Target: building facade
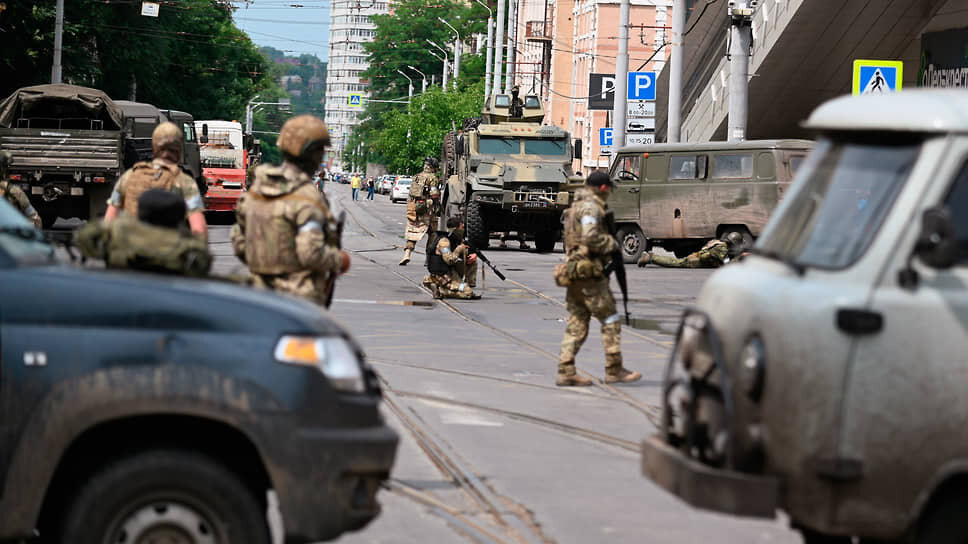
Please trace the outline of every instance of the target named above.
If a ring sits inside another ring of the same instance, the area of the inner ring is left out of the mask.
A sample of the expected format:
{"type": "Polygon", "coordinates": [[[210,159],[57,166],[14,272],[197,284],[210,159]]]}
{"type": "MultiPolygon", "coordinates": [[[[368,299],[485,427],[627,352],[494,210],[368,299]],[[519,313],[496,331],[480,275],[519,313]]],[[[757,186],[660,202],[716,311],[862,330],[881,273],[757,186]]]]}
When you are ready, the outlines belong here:
{"type": "Polygon", "coordinates": [[[332,143],[327,158],[327,169],[332,172],[343,172],[341,157],[347,140],[353,128],[359,125],[363,101],[351,103],[351,97],[361,96],[366,97],[369,93],[369,84],[359,76],[369,66],[364,44],[371,41],[375,34],[375,26],[372,21],[372,15],[389,13],[389,3],[384,0],[332,0],[327,75],[325,122],[330,132],[332,143]]]}

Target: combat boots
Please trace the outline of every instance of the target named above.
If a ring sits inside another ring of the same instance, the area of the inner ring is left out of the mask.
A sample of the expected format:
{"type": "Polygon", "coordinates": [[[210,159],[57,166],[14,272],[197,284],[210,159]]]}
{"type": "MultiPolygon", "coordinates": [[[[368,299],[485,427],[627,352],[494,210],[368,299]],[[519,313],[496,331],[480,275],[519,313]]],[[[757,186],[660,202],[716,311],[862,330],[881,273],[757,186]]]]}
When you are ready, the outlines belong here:
{"type": "Polygon", "coordinates": [[[590,386],[594,384],[593,380],[579,375],[577,373],[573,362],[566,362],[558,364],[558,372],[556,380],[556,385],[560,387],[575,386],[590,386]]]}
{"type": "Polygon", "coordinates": [[[633,382],[641,379],[642,375],[640,372],[632,371],[620,366],[615,370],[608,368],[606,369],[605,384],[620,383],[624,383],[633,382]]]}
{"type": "Polygon", "coordinates": [[[403,257],[399,263],[400,266],[404,266],[408,264],[410,262],[412,251],[410,248],[405,248],[405,252],[403,257]]]}

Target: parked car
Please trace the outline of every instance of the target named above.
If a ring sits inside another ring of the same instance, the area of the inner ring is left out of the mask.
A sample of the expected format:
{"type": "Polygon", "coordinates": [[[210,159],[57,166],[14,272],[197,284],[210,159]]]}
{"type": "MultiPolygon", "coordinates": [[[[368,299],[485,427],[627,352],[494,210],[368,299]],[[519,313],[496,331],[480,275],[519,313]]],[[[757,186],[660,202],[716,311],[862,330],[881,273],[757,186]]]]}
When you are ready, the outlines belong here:
{"type": "Polygon", "coordinates": [[[749,256],[714,273],[700,290],[696,309],[686,312],[665,376],[662,424],[658,434],[644,441],[642,467],[647,477],[695,506],[738,515],[773,517],[780,508],[809,543],[868,542],[952,543],[968,541],[968,436],[964,431],[968,406],[966,365],[968,309],[968,95],[962,90],[915,89],[897,93],[836,98],[818,107],[803,125],[821,135],[749,256]]]}
{"type": "Polygon", "coordinates": [[[377,189],[380,194],[390,194],[397,176],[391,175],[387,175],[383,176],[377,189]]]}
{"type": "Polygon", "coordinates": [[[400,177],[395,182],[391,191],[390,198],[391,202],[396,203],[399,199],[404,201],[408,199],[410,186],[412,183],[412,178],[406,177],[400,177]]]}
{"type": "Polygon", "coordinates": [[[0,359],[3,368],[0,455],[0,541],[27,541],[37,534],[48,542],[155,542],[177,536],[176,541],[269,544],[267,508],[281,515],[286,542],[317,542],[364,526],[380,512],[376,492],[393,464],[398,437],[380,416],[381,390],[357,343],[318,307],[305,301],[222,282],[68,266],[57,263],[53,250],[16,210],[0,198],[0,359]]]}

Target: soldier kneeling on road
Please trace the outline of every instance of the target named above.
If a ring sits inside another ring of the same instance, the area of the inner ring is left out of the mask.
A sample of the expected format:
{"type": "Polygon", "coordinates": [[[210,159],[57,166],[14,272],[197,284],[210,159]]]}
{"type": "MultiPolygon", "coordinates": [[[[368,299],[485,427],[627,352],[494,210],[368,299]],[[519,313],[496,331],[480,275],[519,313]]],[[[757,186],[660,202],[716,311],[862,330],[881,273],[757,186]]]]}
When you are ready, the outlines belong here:
{"type": "Polygon", "coordinates": [[[128,269],[199,277],[208,275],[212,260],[205,239],[190,233],[185,222],[186,206],[181,195],[162,189],[150,189],[141,194],[138,200],[138,217],[123,215],[111,221],[91,221],[76,232],[76,243],[84,256],[104,260],[107,268],[128,269]]]}
{"type": "Polygon", "coordinates": [[[644,267],[649,263],[664,267],[683,268],[717,268],[729,262],[741,252],[743,247],[743,236],[737,232],[731,232],[726,237],[725,241],[714,239],[705,244],[701,249],[683,258],[678,258],[656,255],[648,252],[643,255],[637,263],[639,267],[644,267]]]}
{"type": "Polygon", "coordinates": [[[462,242],[463,234],[459,218],[453,216],[447,220],[448,232],[436,231],[429,236],[426,250],[428,275],[423,278],[423,283],[433,294],[435,298],[479,299],[480,295],[473,292],[477,269],[476,254],[468,252],[468,246],[462,242]]]}

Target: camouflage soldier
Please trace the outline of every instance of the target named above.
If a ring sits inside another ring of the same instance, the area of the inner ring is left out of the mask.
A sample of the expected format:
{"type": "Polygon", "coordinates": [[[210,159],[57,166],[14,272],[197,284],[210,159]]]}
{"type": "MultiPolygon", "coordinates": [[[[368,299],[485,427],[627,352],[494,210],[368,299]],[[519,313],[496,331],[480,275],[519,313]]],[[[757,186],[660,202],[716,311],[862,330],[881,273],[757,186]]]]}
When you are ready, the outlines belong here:
{"type": "Polygon", "coordinates": [[[575,192],[575,201],[565,216],[564,227],[565,249],[571,273],[567,287],[566,301],[569,317],[561,347],[556,386],[589,386],[593,381],[576,374],[575,357],[587,336],[590,318],[594,316],[602,323],[601,332],[606,361],[606,383],[629,382],[641,379],[641,373],[624,369],[620,344],[620,319],[613,296],[609,288],[609,278],[605,273],[613,252],[617,249],[617,241],[605,229],[606,202],[613,185],[606,173],[594,172],[586,178],[586,185],[575,192]]]}
{"type": "Polygon", "coordinates": [[[204,236],[208,233],[203,210],[203,202],[195,180],[181,170],[178,165],[181,158],[183,138],[183,130],[169,121],[155,127],[152,137],[153,160],[140,162],[124,173],[118,181],[108,201],[108,206],[104,219],[107,223],[118,217],[122,210],[131,217],[138,217],[138,200],[141,194],[151,189],[164,189],[180,195],[185,202],[188,222],[192,233],[204,236]]]}
{"type": "Polygon", "coordinates": [[[325,196],[315,189],[311,176],[319,167],[330,139],[323,121],[311,115],[301,115],[288,120],[281,129],[277,143],[284,160],[280,166],[260,164],[255,171],[253,184],[239,200],[236,225],[231,229],[234,253],[249,266],[256,286],[287,292],[325,304],[337,276],[349,270],[349,253],[339,249],[339,231],[325,196]]]}
{"type": "Polygon", "coordinates": [[[743,245],[743,236],[737,232],[731,232],[727,236],[725,241],[714,239],[705,244],[701,249],[683,258],[676,258],[665,256],[653,255],[647,252],[638,260],[638,267],[644,267],[650,263],[663,267],[684,268],[717,268],[728,262],[731,256],[734,256],[743,245]]]}
{"type": "Polygon", "coordinates": [[[12,157],[10,153],[0,149],[0,197],[6,200],[15,208],[34,224],[33,225],[38,229],[42,227],[42,222],[38,213],[31,205],[27,196],[20,187],[7,179],[7,168],[12,162],[12,157]]]}
{"type": "Polygon", "coordinates": [[[415,176],[410,186],[407,207],[407,225],[405,235],[406,243],[404,256],[398,264],[405,265],[410,261],[412,252],[416,245],[428,231],[429,226],[436,221],[435,216],[439,207],[440,190],[439,181],[436,175],[440,161],[433,157],[426,157],[423,171],[415,176]]]}
{"type": "Polygon", "coordinates": [[[476,254],[472,253],[468,254],[468,246],[462,243],[463,235],[459,218],[451,217],[447,221],[448,232],[434,232],[429,236],[426,250],[428,275],[423,278],[423,283],[433,294],[435,298],[479,299],[480,295],[472,291],[477,270],[476,254]]]}
{"type": "Polygon", "coordinates": [[[206,276],[210,268],[212,260],[205,238],[191,235],[184,226],[186,207],[181,196],[163,189],[150,189],[139,197],[137,218],[125,214],[111,221],[90,221],[75,233],[77,245],[86,257],[102,259],[109,268],[129,269],[194,276],[206,276]]]}

